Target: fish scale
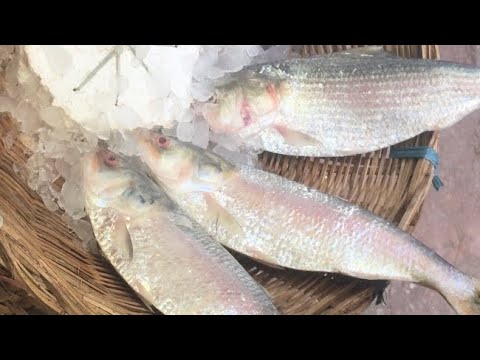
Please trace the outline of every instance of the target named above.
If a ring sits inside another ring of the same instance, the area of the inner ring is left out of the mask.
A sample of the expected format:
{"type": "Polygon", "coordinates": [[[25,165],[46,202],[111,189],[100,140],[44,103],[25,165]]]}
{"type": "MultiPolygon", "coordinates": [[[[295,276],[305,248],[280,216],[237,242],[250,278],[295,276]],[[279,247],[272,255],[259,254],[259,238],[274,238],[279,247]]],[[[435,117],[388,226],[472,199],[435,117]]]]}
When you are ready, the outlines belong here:
{"type": "Polygon", "coordinates": [[[413,282],[438,290],[460,314],[480,314],[480,281],[457,269],[419,241],[397,227],[373,213],[334,196],[323,193],[277,175],[247,166],[236,167],[217,156],[213,167],[215,157],[207,150],[184,144],[169,137],[169,147],[163,148],[159,144],[163,144],[166,137],[160,133],[143,130],[137,133],[140,157],[149,167],[157,179],[166,189],[172,200],[210,235],[226,247],[272,266],[307,271],[338,273],[369,280],[396,280],[413,282]],[[170,170],[174,162],[179,169],[190,169],[188,179],[174,177],[170,170]],[[205,163],[206,154],[210,154],[208,164],[211,172],[199,182],[198,175],[205,163]],[[184,187],[183,182],[187,182],[189,187],[184,187]]]}
{"type": "Polygon", "coordinates": [[[124,164],[124,160],[116,154],[117,159],[122,159],[122,166],[111,168],[95,160],[95,156],[103,158],[100,152],[87,160],[85,182],[87,211],[89,215],[96,238],[104,254],[129,285],[147,301],[165,314],[173,314],[232,315],[236,314],[265,315],[279,314],[266,292],[246,271],[225,248],[207,234],[204,229],[184,215],[180,210],[165,194],[162,189],[144,174],[124,164]],[[130,253],[125,243],[133,248],[130,253]],[[114,183],[116,188],[110,189],[114,183]]]}
{"type": "Polygon", "coordinates": [[[378,150],[406,140],[426,131],[440,130],[453,125],[474,110],[480,108],[480,70],[473,66],[421,59],[406,59],[375,49],[363,49],[306,58],[289,59],[278,63],[253,65],[220,81],[217,87],[216,103],[209,109],[220,109],[221,113],[203,112],[213,131],[219,133],[237,133],[242,137],[244,145],[258,148],[258,141],[250,142],[252,132],[262,140],[263,149],[273,153],[298,156],[320,156],[324,157],[354,155],[378,150]],[[275,118],[273,124],[283,127],[283,134],[279,133],[277,128],[270,123],[256,128],[249,124],[241,125],[238,119],[240,111],[238,105],[244,103],[250,104],[254,122],[261,123],[264,117],[275,118]],[[254,98],[264,102],[268,98],[260,89],[267,84],[274,84],[278,94],[278,106],[269,113],[255,107],[254,98]],[[290,140],[288,134],[303,135],[308,140],[290,140]],[[227,96],[235,96],[243,102],[226,101],[227,96]],[[253,130],[248,131],[249,125],[253,130]]]}
{"type": "Polygon", "coordinates": [[[215,199],[241,224],[244,234],[232,233],[227,228],[219,229],[208,216],[202,196],[192,196],[192,194],[178,194],[173,197],[182,208],[204,227],[213,236],[225,246],[246,255],[283,267],[307,271],[324,271],[375,280],[384,279],[419,282],[443,290],[448,294],[452,292],[449,287],[457,288],[471,281],[470,277],[458,271],[432,251],[400,229],[353,205],[328,195],[312,191],[301,185],[252,168],[243,167],[239,172],[239,177],[226,183],[215,192],[215,199]]]}

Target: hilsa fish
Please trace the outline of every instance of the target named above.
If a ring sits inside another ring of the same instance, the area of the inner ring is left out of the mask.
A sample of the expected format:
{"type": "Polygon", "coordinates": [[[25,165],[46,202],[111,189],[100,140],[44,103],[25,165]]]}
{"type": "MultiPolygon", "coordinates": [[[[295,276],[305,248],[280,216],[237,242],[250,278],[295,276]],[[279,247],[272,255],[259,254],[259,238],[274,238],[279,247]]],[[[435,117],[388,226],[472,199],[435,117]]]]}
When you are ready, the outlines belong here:
{"type": "Polygon", "coordinates": [[[107,258],[126,281],[145,301],[153,305],[165,315],[266,315],[279,313],[264,289],[254,281],[246,271],[223,246],[213,239],[196,223],[183,214],[159,186],[151,180],[128,159],[104,149],[88,155],[84,163],[84,176],[86,196],[86,207],[99,245],[107,258]]]}
{"type": "Polygon", "coordinates": [[[374,214],[339,198],[320,192],[279,176],[246,166],[236,167],[212,153],[163,135],[157,131],[138,130],[135,135],[138,140],[139,154],[174,201],[193,219],[206,229],[210,235],[227,247],[271,266],[308,271],[338,273],[369,280],[398,280],[416,283],[437,290],[459,314],[480,314],[480,281],[458,270],[433,251],[399,228],[374,214]]]}
{"type": "Polygon", "coordinates": [[[480,109],[480,68],[441,61],[403,58],[384,51],[381,47],[365,47],[327,55],[303,58],[295,58],[277,62],[251,65],[236,73],[222,79],[217,83],[215,95],[211,102],[195,104],[197,111],[203,114],[214,133],[225,135],[243,147],[287,155],[324,157],[353,155],[371,152],[405,141],[424,132],[444,129],[451,126],[475,110],[480,109]]]}

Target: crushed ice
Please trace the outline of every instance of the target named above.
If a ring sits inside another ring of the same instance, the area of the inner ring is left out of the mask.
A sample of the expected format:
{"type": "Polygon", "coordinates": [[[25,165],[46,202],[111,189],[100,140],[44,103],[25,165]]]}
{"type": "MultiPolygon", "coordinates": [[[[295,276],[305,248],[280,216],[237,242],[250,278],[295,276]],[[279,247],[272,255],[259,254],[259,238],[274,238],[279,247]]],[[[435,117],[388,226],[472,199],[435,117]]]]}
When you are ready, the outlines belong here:
{"type": "Polygon", "coordinates": [[[256,165],[256,157],[241,152],[234,142],[213,137],[205,120],[194,113],[191,106],[194,101],[206,101],[214,95],[213,82],[229,73],[235,72],[252,63],[280,60],[289,56],[290,47],[285,45],[270,46],[266,51],[259,45],[190,45],[168,46],[146,45],[116,46],[0,46],[0,81],[4,77],[5,83],[0,82],[0,112],[10,112],[20,123],[20,132],[12,131],[1,139],[6,148],[11,147],[16,139],[20,141],[31,155],[24,168],[15,165],[15,171],[26,178],[30,187],[38,193],[50,211],[64,210],[67,222],[87,246],[94,238],[90,223],[85,220],[80,164],[82,156],[96,147],[99,139],[107,140],[112,150],[131,155],[135,153],[135,147],[124,134],[129,130],[139,127],[151,128],[158,125],[162,126],[167,134],[176,136],[181,140],[206,149],[214,141],[211,147],[215,153],[237,164],[256,165]],[[72,89],[113,49],[117,49],[119,64],[113,59],[76,93],[72,89]],[[34,71],[42,70],[42,82],[34,71]],[[91,54],[98,54],[97,58],[93,59],[91,54]],[[120,73],[115,71],[117,65],[120,73]]]}

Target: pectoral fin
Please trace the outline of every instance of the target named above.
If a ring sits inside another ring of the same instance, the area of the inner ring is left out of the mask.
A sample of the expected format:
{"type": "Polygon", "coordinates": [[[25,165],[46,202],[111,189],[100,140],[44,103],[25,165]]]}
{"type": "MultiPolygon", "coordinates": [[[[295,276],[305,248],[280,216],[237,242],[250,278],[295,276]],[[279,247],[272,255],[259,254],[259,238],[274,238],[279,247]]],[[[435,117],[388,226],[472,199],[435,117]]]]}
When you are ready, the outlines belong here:
{"type": "Polygon", "coordinates": [[[286,143],[292,146],[298,147],[313,146],[319,146],[321,143],[316,139],[307,134],[294,130],[288,128],[284,126],[278,125],[272,126],[283,138],[286,143]]]}
{"type": "Polygon", "coordinates": [[[153,304],[155,303],[154,296],[153,296],[147,283],[142,283],[142,281],[140,280],[136,280],[133,284],[132,283],[133,287],[137,292],[137,293],[146,304],[153,304]]]}
{"type": "Polygon", "coordinates": [[[123,217],[119,216],[115,221],[113,225],[114,227],[112,233],[112,245],[117,251],[120,256],[124,259],[128,260],[132,260],[133,256],[133,247],[132,243],[125,221],[123,217]]]}
{"type": "Polygon", "coordinates": [[[212,184],[210,184],[198,178],[195,178],[190,181],[184,183],[184,184],[175,190],[181,193],[186,193],[197,192],[208,193],[212,192],[216,190],[216,187],[212,184]]]}
{"type": "Polygon", "coordinates": [[[204,196],[207,206],[207,211],[209,218],[214,219],[218,227],[222,227],[228,229],[230,234],[234,234],[240,236],[244,236],[243,230],[241,226],[235,218],[214,199],[212,195],[205,193],[204,196]]]}

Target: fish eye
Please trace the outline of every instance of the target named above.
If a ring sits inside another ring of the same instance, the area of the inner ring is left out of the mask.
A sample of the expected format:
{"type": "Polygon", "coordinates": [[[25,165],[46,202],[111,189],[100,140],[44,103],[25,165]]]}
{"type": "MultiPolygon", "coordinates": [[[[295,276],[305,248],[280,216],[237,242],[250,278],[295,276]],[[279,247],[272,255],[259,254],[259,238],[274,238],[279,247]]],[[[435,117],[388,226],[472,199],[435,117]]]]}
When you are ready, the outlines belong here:
{"type": "Polygon", "coordinates": [[[108,166],[114,166],[118,164],[118,159],[116,155],[112,154],[108,154],[105,158],[105,164],[108,166]]]}
{"type": "Polygon", "coordinates": [[[168,147],[170,143],[169,139],[168,139],[162,135],[160,135],[156,137],[156,142],[160,147],[164,149],[168,147]]]}

